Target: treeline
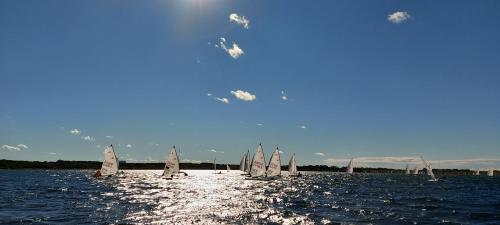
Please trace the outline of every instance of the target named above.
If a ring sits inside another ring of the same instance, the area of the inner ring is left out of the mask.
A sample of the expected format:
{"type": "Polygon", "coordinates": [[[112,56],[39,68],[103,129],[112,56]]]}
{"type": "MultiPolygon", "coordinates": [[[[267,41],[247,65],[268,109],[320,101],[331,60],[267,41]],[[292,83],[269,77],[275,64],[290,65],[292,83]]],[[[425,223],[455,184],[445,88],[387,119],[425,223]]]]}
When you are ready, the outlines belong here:
{"type": "MultiPolygon", "coordinates": [[[[0,162],[0,169],[91,169],[98,170],[101,166],[102,162],[94,161],[71,161],[59,160],[54,162],[46,161],[22,161],[1,159],[0,162]]],[[[164,168],[164,163],[134,163],[120,162],[120,169],[143,170],[154,170],[158,169],[160,170],[164,168]]],[[[299,171],[337,172],[345,172],[347,167],[341,167],[321,165],[308,165],[306,166],[298,166],[299,171]]],[[[360,168],[354,168],[354,173],[398,173],[402,174],[406,171],[401,169],[379,168],[368,168],[362,167],[360,168]]],[[[470,170],[448,169],[433,169],[433,171],[437,176],[452,175],[471,175],[474,173],[470,170]]],[[[181,163],[180,165],[181,169],[198,170],[209,170],[214,169],[213,163],[181,163]]],[[[226,170],[226,164],[217,164],[217,170],[226,170]]],[[[239,165],[229,165],[232,170],[236,170],[239,169],[239,165]]],[[[289,166],[282,166],[282,170],[287,170],[289,166]]],[[[419,172],[421,173],[425,173],[425,169],[419,172]]],[[[481,172],[485,174],[487,172],[481,172]]]]}

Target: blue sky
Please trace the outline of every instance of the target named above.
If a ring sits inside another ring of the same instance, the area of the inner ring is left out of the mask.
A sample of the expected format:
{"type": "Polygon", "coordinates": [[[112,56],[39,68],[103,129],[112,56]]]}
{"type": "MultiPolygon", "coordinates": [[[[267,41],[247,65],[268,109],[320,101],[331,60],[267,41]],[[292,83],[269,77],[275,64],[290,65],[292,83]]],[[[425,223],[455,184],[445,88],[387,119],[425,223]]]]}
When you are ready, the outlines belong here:
{"type": "Polygon", "coordinates": [[[295,153],[300,164],[324,164],[343,165],[351,157],[368,157],[367,165],[381,159],[372,157],[413,157],[422,155],[431,160],[464,160],[450,167],[500,167],[500,160],[467,162],[472,159],[500,159],[500,14],[498,1],[313,1],[225,1],[203,0],[161,1],[18,1],[0,1],[0,158],[30,160],[94,160],[102,158],[103,146],[113,143],[120,158],[130,160],[163,160],[172,145],[180,146],[183,160],[206,161],[216,157],[222,162],[237,163],[247,148],[254,152],[259,142],[263,143],[268,159],[274,147],[279,146],[286,161],[291,153],[295,153]]]}

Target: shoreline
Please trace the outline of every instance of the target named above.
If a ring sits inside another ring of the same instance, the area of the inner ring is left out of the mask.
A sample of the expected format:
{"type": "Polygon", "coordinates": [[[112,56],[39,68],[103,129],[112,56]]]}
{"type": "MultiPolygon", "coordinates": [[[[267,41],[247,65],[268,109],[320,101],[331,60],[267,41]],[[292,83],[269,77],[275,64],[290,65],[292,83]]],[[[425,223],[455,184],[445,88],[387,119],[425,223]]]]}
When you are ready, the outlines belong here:
{"type": "MultiPolygon", "coordinates": [[[[102,162],[96,161],[68,161],[64,160],[52,161],[33,161],[11,160],[2,159],[0,162],[0,169],[3,170],[96,170],[102,167],[101,166],[102,162]]],[[[120,169],[125,170],[164,170],[164,163],[134,163],[120,162],[120,169]]],[[[297,166],[299,171],[322,172],[345,172],[347,167],[341,167],[321,165],[307,165],[305,166],[297,166]]],[[[403,169],[381,168],[358,167],[353,169],[355,173],[383,173],[404,174],[405,170],[403,169]]],[[[439,176],[451,175],[455,176],[468,175],[473,175],[473,171],[466,169],[433,169],[434,173],[439,176]]],[[[213,170],[214,166],[213,163],[180,163],[181,169],[188,170],[213,170]]],[[[226,170],[226,164],[217,164],[217,170],[226,170]]],[[[239,165],[229,165],[232,170],[239,170],[239,165]]],[[[288,166],[286,165],[281,167],[282,170],[288,170],[288,166]]],[[[424,173],[426,169],[422,169],[420,173],[424,173]]],[[[481,175],[486,174],[486,172],[482,170],[481,175]]]]}

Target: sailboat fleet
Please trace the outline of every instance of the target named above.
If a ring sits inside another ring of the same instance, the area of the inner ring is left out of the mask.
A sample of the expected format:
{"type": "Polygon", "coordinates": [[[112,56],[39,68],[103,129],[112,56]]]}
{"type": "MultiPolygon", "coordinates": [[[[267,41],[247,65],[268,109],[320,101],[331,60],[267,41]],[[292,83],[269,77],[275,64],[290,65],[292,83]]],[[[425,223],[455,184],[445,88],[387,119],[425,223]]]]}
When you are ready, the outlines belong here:
{"type": "MultiPolygon", "coordinates": [[[[282,176],[280,151],[278,147],[274,150],[269,162],[266,167],[265,155],[262,145],[261,143],[250,161],[250,151],[248,150],[241,159],[239,169],[243,174],[253,179],[272,179],[282,176]]],[[[119,161],[111,144],[104,150],[104,159],[101,167],[93,177],[108,177],[117,174],[119,170],[119,161]]],[[[182,174],[187,176],[187,173],[180,171],[180,160],[175,146],[174,145],[169,153],[161,176],[166,179],[171,179],[182,174]]],[[[295,154],[292,154],[288,164],[288,173],[290,177],[294,177],[302,175],[298,172],[295,158],[295,154]]],[[[426,170],[426,174],[431,178],[431,181],[438,181],[432,170],[432,165],[421,156],[420,158],[426,170]]],[[[355,158],[351,158],[346,168],[346,174],[354,174],[354,162],[355,158]]],[[[419,168],[417,164],[411,171],[407,163],[404,173],[408,175],[413,174],[419,174],[419,168]]],[[[490,168],[487,172],[488,176],[494,176],[494,170],[490,168]]],[[[215,173],[217,173],[216,160],[214,157],[214,167],[215,173]]],[[[478,168],[474,173],[474,175],[480,175],[480,171],[478,168]]],[[[226,166],[227,173],[231,170],[228,163],[226,166]]]]}

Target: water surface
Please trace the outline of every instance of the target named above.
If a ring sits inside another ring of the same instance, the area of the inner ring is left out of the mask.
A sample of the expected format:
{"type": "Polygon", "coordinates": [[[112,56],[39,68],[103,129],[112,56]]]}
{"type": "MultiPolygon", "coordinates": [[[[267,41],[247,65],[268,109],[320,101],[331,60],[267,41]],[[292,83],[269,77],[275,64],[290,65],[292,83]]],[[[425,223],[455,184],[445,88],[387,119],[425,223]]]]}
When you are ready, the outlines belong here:
{"type": "Polygon", "coordinates": [[[280,179],[269,181],[246,180],[238,170],[215,175],[213,171],[187,171],[190,176],[172,180],[162,179],[159,175],[162,171],[157,170],[143,171],[126,171],[119,177],[97,180],[90,177],[93,171],[55,170],[0,170],[0,224],[126,224],[141,223],[164,224],[500,224],[500,177],[451,177],[435,182],[429,182],[425,176],[414,176],[383,174],[359,174],[349,175],[338,173],[309,173],[298,179],[280,179]]]}

